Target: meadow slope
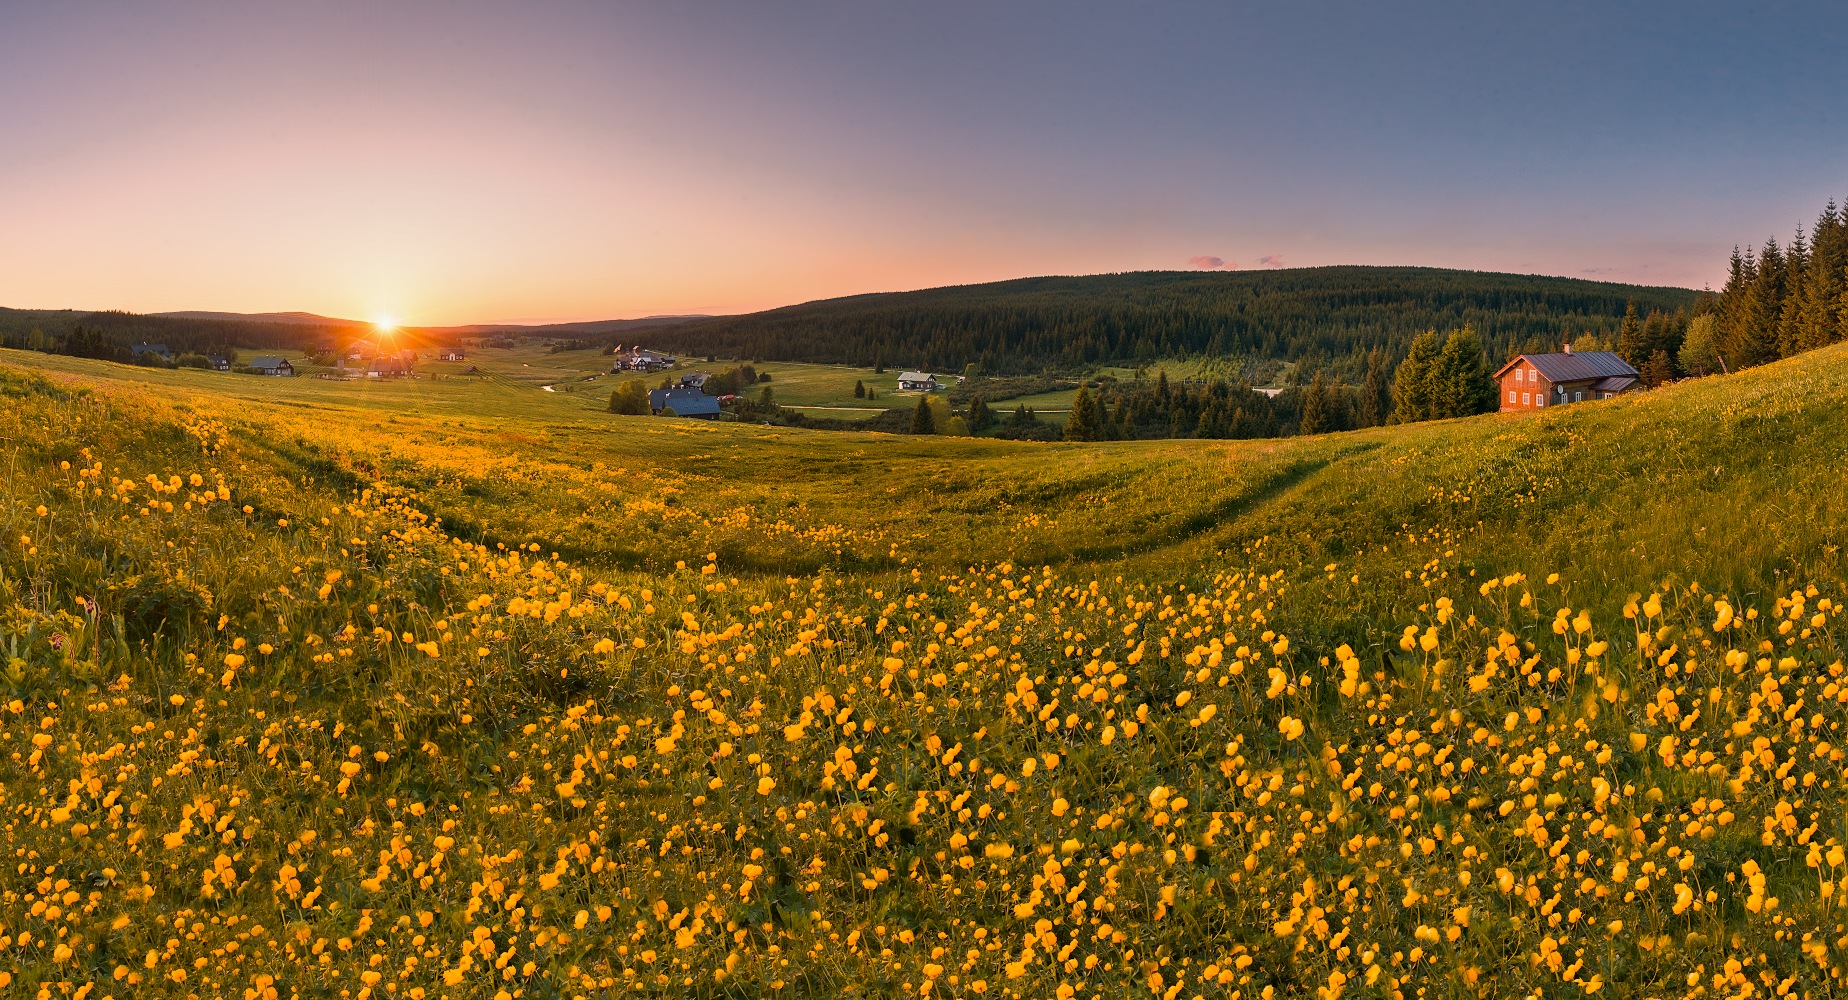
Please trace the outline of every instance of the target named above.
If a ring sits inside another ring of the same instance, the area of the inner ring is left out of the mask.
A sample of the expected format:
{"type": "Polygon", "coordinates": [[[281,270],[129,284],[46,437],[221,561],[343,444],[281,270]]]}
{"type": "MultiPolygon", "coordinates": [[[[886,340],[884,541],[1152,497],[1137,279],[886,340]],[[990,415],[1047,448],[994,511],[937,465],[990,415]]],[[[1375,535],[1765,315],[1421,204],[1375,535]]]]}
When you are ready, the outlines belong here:
{"type": "Polygon", "coordinates": [[[207,384],[144,383],[117,366],[0,351],[0,647],[7,687],[0,710],[0,846],[14,857],[0,894],[0,985],[22,995],[225,997],[1004,996],[1834,995],[1843,975],[1842,663],[1838,645],[1848,349],[1837,349],[1605,404],[1286,441],[1033,444],[709,425],[504,401],[387,411],[340,397],[225,398],[207,384]]]}

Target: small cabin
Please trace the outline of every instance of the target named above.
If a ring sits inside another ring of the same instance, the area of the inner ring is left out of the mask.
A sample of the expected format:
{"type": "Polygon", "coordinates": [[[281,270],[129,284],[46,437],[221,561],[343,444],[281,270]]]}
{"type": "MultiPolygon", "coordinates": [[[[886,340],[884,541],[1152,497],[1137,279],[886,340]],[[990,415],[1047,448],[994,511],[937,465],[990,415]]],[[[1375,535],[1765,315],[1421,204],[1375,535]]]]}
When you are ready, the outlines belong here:
{"type": "Polygon", "coordinates": [[[448,347],[440,350],[437,354],[437,359],[442,361],[455,362],[460,362],[465,360],[466,356],[464,349],[457,347],[448,347]]]}
{"type": "Polygon", "coordinates": [[[291,377],[295,374],[293,365],[285,359],[271,356],[253,358],[247,366],[253,373],[266,376],[285,377],[291,377]]]}
{"type": "Polygon", "coordinates": [[[931,373],[926,373],[911,371],[901,373],[898,377],[898,386],[900,390],[907,391],[933,392],[942,387],[931,373]]]}
{"type": "Polygon", "coordinates": [[[1640,374],[1616,353],[1591,351],[1575,352],[1567,344],[1561,353],[1518,355],[1495,373],[1500,389],[1500,408],[1502,412],[1531,410],[1586,401],[1605,399],[1642,388],[1640,374]]]}

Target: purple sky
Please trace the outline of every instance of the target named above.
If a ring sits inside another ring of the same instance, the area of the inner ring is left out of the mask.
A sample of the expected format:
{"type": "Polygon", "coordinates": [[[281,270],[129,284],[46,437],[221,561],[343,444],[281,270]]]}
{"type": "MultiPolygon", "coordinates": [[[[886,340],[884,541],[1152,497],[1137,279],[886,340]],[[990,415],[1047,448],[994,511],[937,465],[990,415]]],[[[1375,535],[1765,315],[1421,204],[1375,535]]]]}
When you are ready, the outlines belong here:
{"type": "Polygon", "coordinates": [[[850,4],[24,3],[0,1],[0,304],[20,307],[287,310],[438,323],[739,311],[834,295],[1053,273],[1357,263],[1440,265],[1695,286],[1721,281],[1730,247],[1787,235],[1848,189],[1848,19],[1832,4],[1137,4],[1007,3],[850,4]]]}

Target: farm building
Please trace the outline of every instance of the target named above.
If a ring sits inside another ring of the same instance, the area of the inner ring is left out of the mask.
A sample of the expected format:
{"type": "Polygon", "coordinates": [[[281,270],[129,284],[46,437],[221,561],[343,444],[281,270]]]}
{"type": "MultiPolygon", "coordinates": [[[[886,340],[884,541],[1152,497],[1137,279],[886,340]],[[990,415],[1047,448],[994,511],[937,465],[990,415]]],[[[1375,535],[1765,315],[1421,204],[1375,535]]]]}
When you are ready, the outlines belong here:
{"type": "Polygon", "coordinates": [[[634,347],[628,351],[617,354],[614,360],[612,371],[654,371],[672,367],[677,361],[676,357],[634,347]]]}
{"type": "Polygon", "coordinates": [[[438,351],[437,356],[437,360],[457,362],[464,361],[466,356],[464,349],[459,347],[447,347],[438,351]]]}
{"type": "Polygon", "coordinates": [[[695,389],[657,389],[650,392],[650,404],[652,412],[657,415],[671,409],[676,416],[704,419],[717,419],[721,411],[718,399],[695,389]]]}
{"type": "Polygon", "coordinates": [[[680,388],[693,389],[703,389],[710,377],[710,373],[702,372],[694,372],[682,376],[679,382],[680,388]]]}
{"type": "Polygon", "coordinates": [[[295,374],[293,365],[285,359],[272,356],[264,356],[251,359],[247,367],[255,374],[280,377],[291,377],[295,374]]]}
{"type": "Polygon", "coordinates": [[[925,373],[909,371],[901,373],[898,377],[898,385],[900,390],[911,391],[932,392],[942,387],[931,373],[925,373]]]}
{"type": "Polygon", "coordinates": [[[1639,373],[1614,352],[1573,352],[1568,344],[1561,353],[1518,355],[1495,373],[1500,386],[1500,410],[1504,412],[1535,409],[1609,397],[1638,389],[1641,385],[1639,373]]]}
{"type": "Polygon", "coordinates": [[[409,377],[412,373],[412,364],[402,357],[381,356],[373,359],[366,368],[366,377],[371,378],[400,378],[409,377]]]}
{"type": "Polygon", "coordinates": [[[218,371],[229,371],[232,366],[229,358],[221,355],[212,355],[206,358],[211,369],[218,371]]]}

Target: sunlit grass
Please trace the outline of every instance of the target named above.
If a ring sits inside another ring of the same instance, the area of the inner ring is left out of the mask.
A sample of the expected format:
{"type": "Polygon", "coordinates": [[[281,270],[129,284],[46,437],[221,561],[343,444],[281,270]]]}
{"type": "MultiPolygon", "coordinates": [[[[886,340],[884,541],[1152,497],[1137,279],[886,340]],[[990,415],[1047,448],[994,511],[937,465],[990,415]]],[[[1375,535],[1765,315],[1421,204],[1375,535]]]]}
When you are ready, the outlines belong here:
{"type": "Polygon", "coordinates": [[[1210,996],[1830,993],[1840,980],[1842,680],[1837,466],[1848,357],[1837,351],[1608,405],[1283,442],[1161,442],[1068,446],[815,433],[586,414],[390,413],[333,395],[301,407],[111,381],[112,368],[54,361],[55,381],[1,367],[0,654],[7,661],[0,749],[13,879],[0,891],[0,977],[21,995],[357,997],[703,995],[1210,996]]]}

